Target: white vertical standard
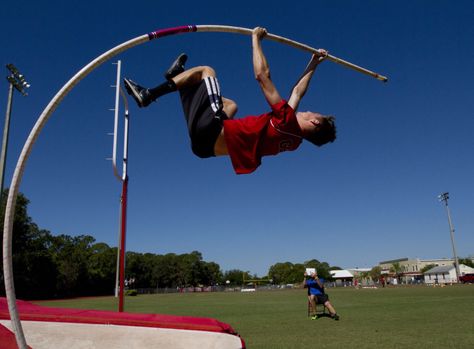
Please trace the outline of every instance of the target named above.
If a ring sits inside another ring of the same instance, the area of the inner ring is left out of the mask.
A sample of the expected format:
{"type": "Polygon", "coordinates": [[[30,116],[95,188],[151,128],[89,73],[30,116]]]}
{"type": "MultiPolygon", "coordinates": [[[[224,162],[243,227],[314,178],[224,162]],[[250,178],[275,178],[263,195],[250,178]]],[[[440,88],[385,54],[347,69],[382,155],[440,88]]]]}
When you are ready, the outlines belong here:
{"type": "Polygon", "coordinates": [[[115,177],[121,182],[125,181],[127,174],[128,145],[129,121],[129,110],[127,96],[121,86],[121,60],[118,60],[116,64],[117,68],[116,83],[114,86],[116,89],[115,97],[114,118],[113,144],[112,156],[111,161],[112,159],[113,170],[115,177]],[[117,166],[117,158],[118,136],[119,121],[120,101],[120,95],[123,101],[124,107],[124,129],[123,152],[122,171],[122,175],[120,175],[117,166]]]}
{"type": "Polygon", "coordinates": [[[128,175],[127,169],[128,159],[128,145],[129,123],[129,110],[127,97],[123,89],[120,86],[120,93],[122,97],[124,105],[124,127],[123,158],[123,164],[122,181],[125,181],[128,175]]]}
{"type": "Polygon", "coordinates": [[[121,60],[118,60],[116,64],[117,65],[117,69],[115,89],[115,96],[114,119],[113,143],[112,159],[113,171],[115,176],[120,180],[122,179],[118,172],[116,163],[117,147],[118,122],[119,109],[120,93],[120,89],[121,67],[121,60]]]}
{"type": "MultiPolygon", "coordinates": [[[[117,68],[115,90],[115,96],[114,119],[113,144],[112,159],[113,172],[115,177],[121,180],[121,177],[118,172],[116,162],[117,147],[118,125],[119,103],[120,94],[121,64],[121,59],[116,62],[117,68]]],[[[119,216],[118,241],[116,268],[115,293],[115,298],[117,298],[119,294],[119,274],[120,252],[121,230],[120,226],[121,218],[119,216]]]]}
{"type": "MultiPolygon", "coordinates": [[[[116,82],[115,86],[116,90],[115,96],[114,119],[113,146],[112,157],[113,171],[116,178],[123,184],[127,181],[127,170],[128,148],[129,115],[128,102],[126,95],[121,86],[121,59],[116,62],[117,68],[116,82]],[[124,134],[123,147],[122,174],[120,176],[117,166],[118,129],[119,125],[120,96],[122,97],[124,106],[124,134]]],[[[126,206],[123,205],[124,195],[126,196],[123,186],[122,190],[119,220],[118,243],[116,269],[115,292],[115,297],[122,297],[119,291],[125,286],[120,283],[120,257],[124,246],[122,246],[123,237],[122,236],[125,232],[123,220],[126,216],[126,206]]]]}

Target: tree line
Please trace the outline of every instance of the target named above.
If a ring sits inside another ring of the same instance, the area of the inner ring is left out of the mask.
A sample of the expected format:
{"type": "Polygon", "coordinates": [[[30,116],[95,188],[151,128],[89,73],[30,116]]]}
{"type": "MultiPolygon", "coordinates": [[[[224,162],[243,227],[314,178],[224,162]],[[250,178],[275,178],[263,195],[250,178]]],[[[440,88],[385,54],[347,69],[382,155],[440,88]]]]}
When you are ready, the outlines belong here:
{"type": "MultiPolygon", "coordinates": [[[[54,235],[48,230],[40,229],[28,214],[29,200],[20,192],[16,202],[12,244],[15,289],[18,299],[46,299],[85,296],[110,295],[114,293],[116,274],[117,248],[98,241],[90,235],[71,236],[64,234],[54,235]]],[[[129,286],[136,288],[172,288],[221,285],[240,286],[251,280],[259,280],[257,276],[238,269],[234,269],[223,272],[217,263],[204,261],[201,253],[197,251],[181,254],[170,253],[162,255],[149,253],[126,252],[126,279],[134,281],[129,286]]],[[[270,267],[268,275],[260,279],[270,280],[274,284],[284,284],[301,282],[305,267],[316,267],[322,277],[330,278],[328,263],[311,260],[303,264],[277,263],[270,267]]],[[[5,207],[8,190],[4,190],[0,212],[2,236],[5,207]]],[[[5,296],[3,273],[3,267],[0,276],[0,295],[5,296]]]]}
{"type": "Polygon", "coordinates": [[[302,283],[304,273],[306,268],[315,268],[317,271],[319,277],[328,280],[332,280],[332,277],[330,273],[331,270],[338,270],[342,269],[336,266],[331,267],[327,262],[321,262],[315,259],[313,259],[303,262],[305,263],[296,263],[294,264],[290,262],[278,263],[271,266],[269,270],[268,275],[275,284],[289,284],[302,283]]]}

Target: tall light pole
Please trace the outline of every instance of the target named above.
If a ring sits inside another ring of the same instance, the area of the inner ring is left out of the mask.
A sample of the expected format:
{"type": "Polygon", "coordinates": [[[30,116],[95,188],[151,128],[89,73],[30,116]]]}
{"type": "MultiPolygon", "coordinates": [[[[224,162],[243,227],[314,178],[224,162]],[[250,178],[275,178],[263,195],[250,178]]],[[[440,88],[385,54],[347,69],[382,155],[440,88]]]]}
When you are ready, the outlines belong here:
{"type": "Polygon", "coordinates": [[[4,184],[4,180],[5,166],[7,154],[10,121],[14,88],[18,91],[24,96],[28,95],[27,94],[26,89],[30,87],[30,86],[23,76],[16,67],[12,64],[7,64],[6,66],[9,71],[7,78],[8,83],[9,81],[9,89],[5,121],[0,159],[0,203],[2,197],[4,184]]]}
{"type": "Polygon", "coordinates": [[[454,261],[455,261],[456,277],[456,281],[459,282],[460,273],[459,264],[459,263],[456,252],[454,238],[454,228],[452,222],[449,207],[448,205],[449,193],[447,192],[444,193],[439,195],[438,198],[441,203],[442,200],[445,204],[446,209],[447,213],[449,226],[450,230],[450,234],[452,246],[454,261]]]}

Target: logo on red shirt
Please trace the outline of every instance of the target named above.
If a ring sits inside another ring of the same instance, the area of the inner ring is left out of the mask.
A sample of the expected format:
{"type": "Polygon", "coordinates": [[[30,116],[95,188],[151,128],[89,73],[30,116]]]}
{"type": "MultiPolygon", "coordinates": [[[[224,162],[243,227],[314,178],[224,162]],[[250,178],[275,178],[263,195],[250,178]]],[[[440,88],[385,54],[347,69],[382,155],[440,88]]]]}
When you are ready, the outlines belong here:
{"type": "Polygon", "coordinates": [[[293,141],[290,139],[285,139],[279,142],[279,152],[283,152],[286,151],[291,150],[293,145],[293,141]]]}

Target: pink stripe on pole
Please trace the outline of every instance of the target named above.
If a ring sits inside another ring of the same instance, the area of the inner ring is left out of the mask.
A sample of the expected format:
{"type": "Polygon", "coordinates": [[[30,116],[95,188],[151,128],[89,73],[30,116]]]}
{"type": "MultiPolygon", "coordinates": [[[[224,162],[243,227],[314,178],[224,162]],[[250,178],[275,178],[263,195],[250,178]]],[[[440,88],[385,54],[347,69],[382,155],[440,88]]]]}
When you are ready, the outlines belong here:
{"type": "Polygon", "coordinates": [[[176,34],[180,33],[191,32],[195,32],[197,29],[195,25],[188,25],[186,26],[182,26],[164,29],[154,31],[148,34],[149,38],[149,40],[151,40],[162,37],[176,34]]]}

